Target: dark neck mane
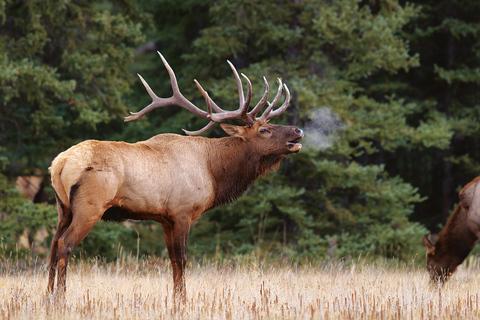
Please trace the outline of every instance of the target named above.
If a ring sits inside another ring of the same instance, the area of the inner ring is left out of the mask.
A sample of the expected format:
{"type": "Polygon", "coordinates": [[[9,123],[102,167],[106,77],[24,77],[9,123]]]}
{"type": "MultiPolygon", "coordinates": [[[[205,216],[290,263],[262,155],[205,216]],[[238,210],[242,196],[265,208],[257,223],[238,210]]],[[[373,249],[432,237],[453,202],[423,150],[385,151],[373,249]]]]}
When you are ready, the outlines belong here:
{"type": "Polygon", "coordinates": [[[448,258],[456,263],[457,265],[463,262],[472,250],[476,242],[477,238],[476,236],[470,228],[467,222],[467,218],[468,209],[464,208],[459,204],[458,204],[453,215],[451,216],[443,230],[440,232],[439,237],[435,244],[435,254],[441,257],[448,258]]]}
{"type": "Polygon", "coordinates": [[[259,177],[275,171],[278,169],[280,162],[286,155],[261,155],[254,151],[251,146],[240,138],[232,137],[225,137],[227,138],[216,139],[214,145],[213,143],[211,152],[217,155],[210,158],[210,169],[214,178],[215,186],[215,196],[213,204],[209,209],[228,203],[232,202],[242,195],[259,177]]]}

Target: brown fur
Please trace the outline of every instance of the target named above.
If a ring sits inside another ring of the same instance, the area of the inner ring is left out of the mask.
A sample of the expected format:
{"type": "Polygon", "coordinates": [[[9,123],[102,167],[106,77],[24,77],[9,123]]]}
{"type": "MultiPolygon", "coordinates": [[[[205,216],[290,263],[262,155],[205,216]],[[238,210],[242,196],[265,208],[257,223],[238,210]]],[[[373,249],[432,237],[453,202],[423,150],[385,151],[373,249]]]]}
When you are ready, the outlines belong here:
{"type": "Polygon", "coordinates": [[[65,291],[67,262],[75,247],[80,243],[99,220],[152,220],[162,223],[165,238],[172,265],[175,293],[184,295],[185,289],[184,273],[186,260],[186,242],[192,222],[205,212],[215,207],[235,200],[259,177],[277,169],[281,160],[290,153],[300,151],[301,145],[297,143],[304,135],[297,127],[268,124],[264,121],[257,121],[250,127],[240,127],[222,124],[223,129],[231,136],[217,139],[169,134],[157,135],[146,141],[134,143],[99,141],[91,140],[85,141],[59,154],[53,161],[50,169],[57,202],[59,217],[58,229],[52,242],[48,291],[53,292],[56,273],[58,273],[57,285],[59,293],[65,291]]]}
{"type": "Polygon", "coordinates": [[[443,283],[455,272],[457,268],[467,257],[474,247],[478,238],[475,231],[477,228],[473,225],[469,214],[474,197],[476,185],[480,177],[477,177],[463,188],[459,194],[459,202],[453,214],[447,222],[443,230],[439,233],[438,238],[434,244],[427,237],[423,237],[423,242],[427,249],[427,268],[431,276],[431,280],[435,282],[439,281],[443,283]]]}

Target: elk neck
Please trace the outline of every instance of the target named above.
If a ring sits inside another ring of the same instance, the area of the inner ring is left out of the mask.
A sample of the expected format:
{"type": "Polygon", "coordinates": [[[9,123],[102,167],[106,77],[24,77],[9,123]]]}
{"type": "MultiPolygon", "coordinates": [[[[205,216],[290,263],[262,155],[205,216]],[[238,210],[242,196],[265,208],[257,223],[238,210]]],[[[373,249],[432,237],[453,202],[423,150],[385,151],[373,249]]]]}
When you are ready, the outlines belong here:
{"type": "Polygon", "coordinates": [[[261,176],[268,174],[277,170],[281,161],[287,154],[261,153],[255,150],[254,142],[246,142],[242,139],[237,137],[225,137],[218,139],[211,139],[211,152],[216,155],[208,157],[209,165],[214,182],[215,188],[215,197],[212,205],[209,210],[221,205],[232,202],[242,195],[248,188],[252,184],[261,176]]]}
{"type": "Polygon", "coordinates": [[[458,265],[463,262],[472,250],[475,245],[477,238],[473,231],[469,228],[467,214],[469,208],[465,208],[458,204],[453,215],[451,216],[443,230],[439,233],[439,237],[435,244],[435,255],[447,257],[458,265]]]}

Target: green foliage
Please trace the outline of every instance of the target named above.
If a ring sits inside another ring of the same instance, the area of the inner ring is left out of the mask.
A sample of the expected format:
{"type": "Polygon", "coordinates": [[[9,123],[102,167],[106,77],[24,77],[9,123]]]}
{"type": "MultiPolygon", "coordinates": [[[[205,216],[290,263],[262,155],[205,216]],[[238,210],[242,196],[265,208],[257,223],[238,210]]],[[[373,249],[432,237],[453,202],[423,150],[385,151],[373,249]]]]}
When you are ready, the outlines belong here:
{"type": "Polygon", "coordinates": [[[397,73],[399,69],[407,69],[418,65],[418,55],[411,56],[408,52],[408,43],[397,36],[402,28],[419,10],[409,4],[403,7],[399,4],[391,1],[381,5],[389,8],[381,11],[377,14],[372,13],[371,6],[361,5],[361,1],[355,0],[346,0],[331,2],[311,0],[307,1],[300,21],[304,24],[307,34],[304,43],[312,52],[312,58],[322,60],[326,55],[337,54],[346,62],[337,66],[339,71],[346,74],[349,79],[356,80],[369,76],[382,69],[391,73],[397,73]],[[330,53],[318,49],[324,46],[331,46],[330,53]]]}
{"type": "MultiPolygon", "coordinates": [[[[133,58],[133,47],[143,41],[140,24],[145,14],[140,14],[126,1],[100,2],[82,1],[51,1],[45,3],[31,0],[18,3],[11,1],[2,1],[0,14],[3,18],[0,27],[0,71],[0,125],[4,128],[0,137],[0,143],[7,148],[6,156],[19,168],[47,167],[49,161],[45,158],[59,152],[58,146],[65,147],[92,134],[97,126],[119,118],[127,112],[123,96],[129,92],[133,77],[126,68],[133,58]]],[[[103,130],[99,136],[106,136],[109,130],[103,130]]]]}
{"type": "Polygon", "coordinates": [[[286,245],[294,241],[291,234],[287,234],[287,228],[295,227],[295,232],[300,235],[312,225],[312,219],[298,203],[305,190],[293,188],[287,185],[279,183],[279,175],[274,175],[259,179],[245,195],[238,199],[235,204],[213,210],[200,219],[198,226],[192,228],[190,239],[194,249],[189,250],[200,256],[210,256],[225,257],[225,255],[237,255],[248,254],[253,251],[260,255],[288,253],[291,249],[286,245]],[[217,236],[212,237],[213,233],[217,236]]]}
{"type": "Polygon", "coordinates": [[[30,246],[34,241],[37,246],[48,247],[55,224],[57,220],[56,206],[42,203],[36,204],[22,197],[20,193],[12,186],[8,182],[6,177],[0,173],[0,254],[7,255],[17,250],[17,245],[21,236],[26,235],[30,246]],[[44,231],[50,236],[44,237],[43,242],[39,242],[34,238],[40,230],[44,231]]]}
{"type": "Polygon", "coordinates": [[[88,257],[99,256],[103,258],[107,261],[114,261],[117,259],[122,258],[122,252],[132,253],[136,253],[136,245],[132,245],[133,239],[136,239],[137,235],[133,229],[121,224],[116,223],[98,222],[87,236],[74,251],[73,255],[77,255],[81,257],[88,257]]]}
{"type": "Polygon", "coordinates": [[[425,251],[422,245],[418,240],[418,236],[427,233],[427,229],[418,223],[412,223],[403,218],[402,221],[395,221],[391,224],[385,226],[375,225],[370,228],[368,233],[361,234],[357,233],[353,234],[345,233],[325,238],[329,242],[326,246],[333,257],[353,257],[370,255],[375,257],[396,258],[405,261],[414,259],[418,259],[422,257],[419,253],[425,251]]]}

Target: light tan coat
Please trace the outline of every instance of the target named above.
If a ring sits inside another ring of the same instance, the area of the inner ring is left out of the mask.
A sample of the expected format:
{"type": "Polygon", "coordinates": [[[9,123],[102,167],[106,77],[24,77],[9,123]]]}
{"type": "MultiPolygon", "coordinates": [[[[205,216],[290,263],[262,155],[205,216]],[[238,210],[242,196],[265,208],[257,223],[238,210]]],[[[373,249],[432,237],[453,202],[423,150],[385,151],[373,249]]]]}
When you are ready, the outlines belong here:
{"type": "Polygon", "coordinates": [[[157,135],[146,141],[134,143],[89,140],[78,144],[61,153],[53,160],[50,170],[56,195],[59,218],[58,230],[53,239],[48,291],[53,292],[56,268],[58,264],[58,286],[64,290],[66,278],[66,267],[70,254],[99,220],[122,220],[126,219],[153,220],[162,223],[167,246],[172,264],[176,292],[183,294],[185,289],[184,276],[186,257],[186,243],[191,224],[203,213],[215,207],[235,200],[260,176],[276,170],[281,160],[290,153],[299,151],[302,146],[298,143],[304,135],[297,127],[268,124],[264,121],[257,121],[250,127],[240,127],[222,124],[222,128],[232,137],[215,139],[169,134],[157,135]]]}

